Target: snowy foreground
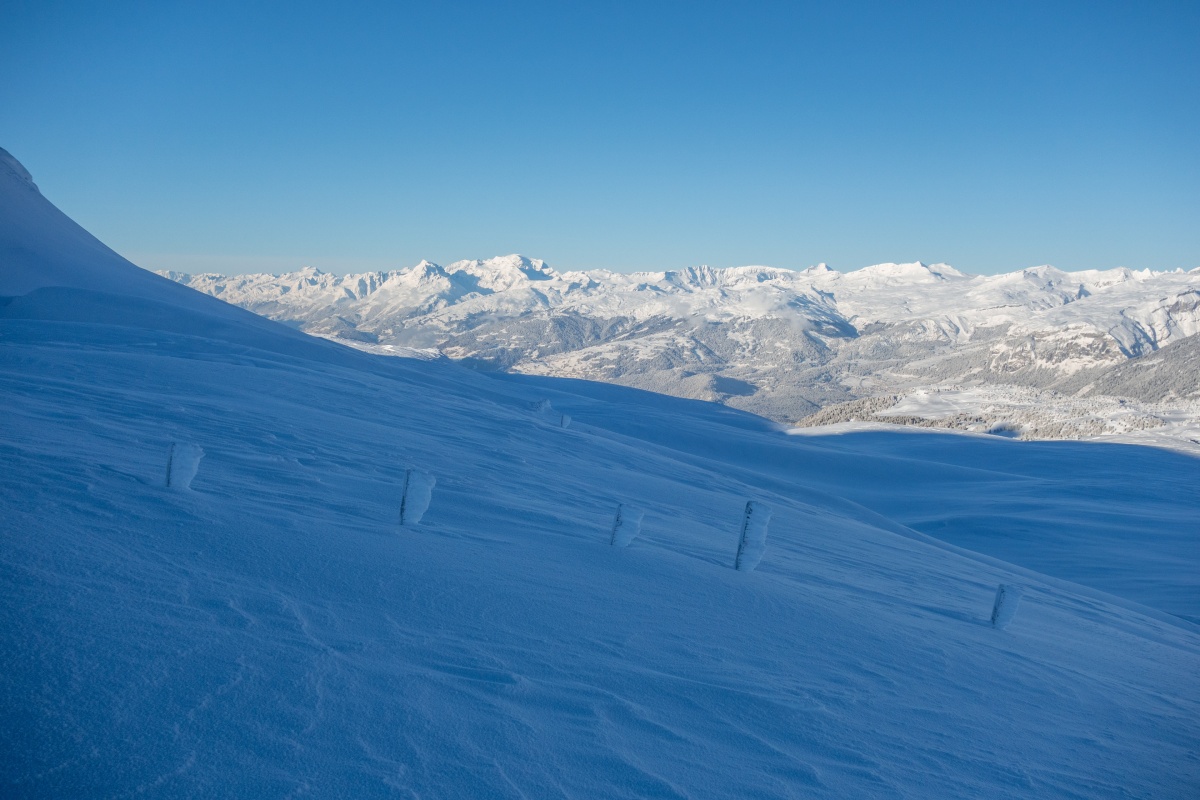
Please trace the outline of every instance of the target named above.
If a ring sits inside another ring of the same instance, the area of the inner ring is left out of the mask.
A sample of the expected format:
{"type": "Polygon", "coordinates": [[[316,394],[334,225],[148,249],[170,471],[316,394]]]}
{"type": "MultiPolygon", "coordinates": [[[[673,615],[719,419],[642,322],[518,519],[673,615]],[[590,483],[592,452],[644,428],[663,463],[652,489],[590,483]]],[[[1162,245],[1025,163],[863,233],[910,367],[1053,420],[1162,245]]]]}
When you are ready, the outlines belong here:
{"type": "Polygon", "coordinates": [[[446,362],[370,356],[292,331],[130,266],[48,205],[13,160],[0,157],[0,514],[5,539],[0,556],[0,795],[19,797],[962,797],[1191,797],[1200,782],[1199,459],[1169,451],[1120,445],[1024,442],[939,432],[789,431],[728,408],[580,381],[473,373],[446,362]],[[732,569],[746,501],[771,509],[767,546],[755,572],[732,569]],[[407,469],[437,479],[419,524],[398,524],[407,469]],[[999,582],[1024,589],[1007,630],[989,623],[999,582]],[[627,525],[644,513],[629,547],[610,546],[618,503],[627,525]]]}

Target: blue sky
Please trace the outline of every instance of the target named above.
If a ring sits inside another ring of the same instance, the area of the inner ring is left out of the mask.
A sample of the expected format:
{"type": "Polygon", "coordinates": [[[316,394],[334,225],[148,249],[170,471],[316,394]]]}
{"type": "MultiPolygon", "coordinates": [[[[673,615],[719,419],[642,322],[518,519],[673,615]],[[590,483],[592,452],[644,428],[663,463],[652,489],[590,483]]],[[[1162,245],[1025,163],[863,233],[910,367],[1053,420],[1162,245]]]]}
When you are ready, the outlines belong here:
{"type": "Polygon", "coordinates": [[[424,258],[440,262],[520,252],[561,268],[670,269],[698,264],[859,267],[883,261],[944,261],[968,272],[993,273],[1049,262],[1063,269],[1200,267],[1200,3],[758,3],[749,9],[733,3],[356,3],[352,11],[322,3],[100,3],[6,0],[0,41],[0,144],[26,164],[49,199],[114,248],[146,267],[233,272],[286,270],[309,264],[334,272],[404,267],[424,258]]]}

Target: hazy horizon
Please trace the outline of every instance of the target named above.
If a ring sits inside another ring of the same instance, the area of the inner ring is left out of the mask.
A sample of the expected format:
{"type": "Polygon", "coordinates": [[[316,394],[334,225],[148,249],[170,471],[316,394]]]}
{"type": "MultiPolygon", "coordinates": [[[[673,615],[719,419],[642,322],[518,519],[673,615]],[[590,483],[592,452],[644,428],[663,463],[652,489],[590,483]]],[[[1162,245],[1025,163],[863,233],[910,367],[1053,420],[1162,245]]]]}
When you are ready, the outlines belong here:
{"type": "Polygon", "coordinates": [[[541,261],[557,272],[608,270],[627,274],[673,272],[699,267],[709,267],[713,269],[764,268],[798,271],[823,266],[845,273],[885,264],[899,264],[922,263],[928,266],[947,266],[969,275],[997,275],[1048,266],[1068,273],[1123,268],[1141,271],[1147,269],[1153,272],[1189,271],[1200,267],[1146,267],[1138,268],[1121,265],[1109,267],[1083,267],[1076,269],[1064,269],[1053,264],[1030,264],[989,272],[978,271],[955,264],[918,259],[906,260],[895,259],[850,267],[822,262],[800,266],[749,263],[721,264],[698,263],[668,267],[618,270],[606,267],[583,268],[554,263],[530,253],[510,253],[442,259],[426,258],[403,264],[386,259],[349,269],[324,263],[306,263],[302,260],[275,258],[240,260],[235,257],[212,259],[201,257],[174,257],[162,254],[122,254],[133,263],[151,271],[171,271],[190,274],[216,274],[228,276],[255,274],[287,274],[310,268],[334,275],[403,271],[426,261],[442,266],[468,261],[483,261],[511,256],[518,256],[541,261]],[[201,268],[186,268],[182,264],[199,264],[201,268]],[[222,268],[204,267],[214,263],[222,268]]]}

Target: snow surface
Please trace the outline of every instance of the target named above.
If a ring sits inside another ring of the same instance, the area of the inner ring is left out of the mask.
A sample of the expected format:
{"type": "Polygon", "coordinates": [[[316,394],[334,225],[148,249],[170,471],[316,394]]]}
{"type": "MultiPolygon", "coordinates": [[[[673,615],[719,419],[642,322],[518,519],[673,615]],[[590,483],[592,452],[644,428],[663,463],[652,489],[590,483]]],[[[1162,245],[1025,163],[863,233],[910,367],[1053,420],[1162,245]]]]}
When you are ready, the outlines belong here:
{"type": "Polygon", "coordinates": [[[375,357],[288,331],[132,267],[88,237],[10,170],[0,183],[0,345],[0,518],[5,532],[0,571],[0,794],[16,797],[963,797],[1189,797],[1200,783],[1200,633],[1196,585],[1199,460],[1167,451],[1114,445],[1022,442],[928,432],[791,436],[762,419],[721,407],[581,381],[472,373],[447,362],[375,357]],[[754,573],[731,569],[747,499],[771,505],[771,545],[754,573]],[[398,528],[399,496],[409,464],[437,475],[437,494],[418,528],[398,528]],[[175,441],[194,442],[207,453],[189,493],[163,487],[163,455],[175,441]],[[626,549],[608,546],[618,502],[646,510],[640,534],[626,549]],[[1024,587],[1020,612],[1004,632],[990,623],[998,583],[1024,587]],[[552,427],[531,410],[545,400],[574,419],[570,428],[552,427]],[[961,549],[964,535],[988,555],[961,549]]]}

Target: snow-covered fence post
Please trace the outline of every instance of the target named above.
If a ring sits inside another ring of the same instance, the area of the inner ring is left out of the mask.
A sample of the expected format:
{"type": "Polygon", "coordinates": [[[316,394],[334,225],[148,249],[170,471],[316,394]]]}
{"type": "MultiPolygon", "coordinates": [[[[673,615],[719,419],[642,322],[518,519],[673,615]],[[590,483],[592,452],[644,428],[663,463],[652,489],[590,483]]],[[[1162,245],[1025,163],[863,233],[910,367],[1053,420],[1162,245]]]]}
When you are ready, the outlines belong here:
{"type": "Polygon", "coordinates": [[[400,509],[400,526],[417,525],[429,507],[436,480],[431,474],[420,470],[408,469],[405,476],[400,509]]]}
{"type": "Polygon", "coordinates": [[[1002,630],[1006,628],[1015,615],[1023,593],[1020,586],[1000,584],[997,590],[991,617],[991,624],[996,628],[1002,630]]]}
{"type": "Polygon", "coordinates": [[[192,481],[198,472],[199,464],[205,453],[199,446],[187,443],[172,443],[169,448],[166,468],[165,487],[183,490],[189,489],[192,481]]]}
{"type": "Polygon", "coordinates": [[[565,429],[571,425],[571,417],[556,410],[548,399],[544,399],[534,404],[534,409],[541,418],[547,422],[557,427],[565,429]]]}
{"type": "Polygon", "coordinates": [[[741,571],[751,571],[758,565],[764,553],[767,530],[771,515],[771,510],[759,501],[748,501],[745,507],[735,565],[735,569],[741,571]]]}
{"type": "Polygon", "coordinates": [[[174,464],[174,457],[176,445],[173,441],[168,448],[168,456],[166,466],[165,481],[165,485],[167,488],[171,488],[172,478],[172,472],[174,464]]]}
{"type": "Polygon", "coordinates": [[[610,546],[627,547],[635,537],[639,534],[644,512],[630,507],[619,503],[611,532],[610,546]]]}

